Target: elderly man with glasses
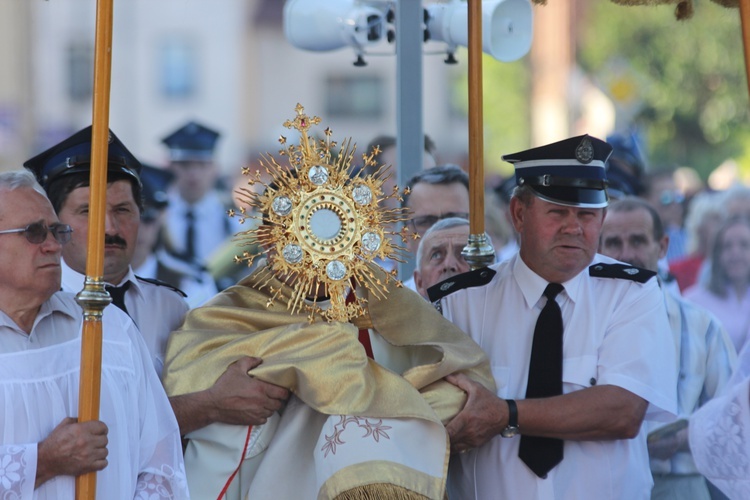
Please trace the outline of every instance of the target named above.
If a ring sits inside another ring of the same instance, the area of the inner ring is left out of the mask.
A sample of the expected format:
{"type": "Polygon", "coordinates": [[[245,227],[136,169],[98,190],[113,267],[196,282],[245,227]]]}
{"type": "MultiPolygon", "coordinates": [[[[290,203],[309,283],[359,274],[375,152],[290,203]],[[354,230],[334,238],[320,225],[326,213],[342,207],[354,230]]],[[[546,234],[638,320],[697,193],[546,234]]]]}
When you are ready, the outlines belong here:
{"type": "Polygon", "coordinates": [[[188,498],[179,429],[165,393],[151,365],[149,353],[133,322],[116,307],[107,307],[102,316],[103,340],[100,420],[77,423],[78,395],[83,315],[72,294],[60,291],[62,247],[71,240],[72,228],[60,222],[43,190],[29,171],[14,171],[0,174],[0,396],[0,413],[4,416],[0,430],[0,488],[3,498],[44,499],[74,498],[74,477],[98,470],[97,491],[99,498],[134,499],[142,491],[160,491],[167,498],[188,498]]]}
{"type": "MultiPolygon", "coordinates": [[[[443,219],[455,217],[468,219],[469,205],[469,183],[468,174],[456,165],[442,165],[423,170],[410,179],[407,183],[402,205],[409,209],[410,218],[407,224],[410,230],[422,237],[428,229],[438,221],[443,219]]],[[[416,255],[419,245],[419,239],[408,239],[407,248],[412,255],[416,255]]],[[[413,277],[404,283],[404,286],[416,291],[417,289],[413,277]]]]}

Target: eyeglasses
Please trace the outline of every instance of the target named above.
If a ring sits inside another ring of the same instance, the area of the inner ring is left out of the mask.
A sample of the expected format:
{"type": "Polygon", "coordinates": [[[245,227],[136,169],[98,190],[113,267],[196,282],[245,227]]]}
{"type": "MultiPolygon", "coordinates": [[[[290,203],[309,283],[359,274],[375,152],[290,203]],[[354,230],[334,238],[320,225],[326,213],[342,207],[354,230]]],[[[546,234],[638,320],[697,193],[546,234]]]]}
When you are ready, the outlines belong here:
{"type": "Polygon", "coordinates": [[[409,222],[415,232],[422,235],[432,226],[440,220],[454,217],[458,218],[469,219],[469,213],[459,212],[447,212],[439,216],[433,215],[429,215],[417,216],[411,219],[409,222]]]}
{"type": "Polygon", "coordinates": [[[23,233],[29,243],[36,244],[42,244],[47,238],[47,234],[51,233],[56,241],[62,245],[70,241],[73,230],[69,224],[54,223],[49,226],[41,222],[36,222],[28,225],[24,228],[0,230],[0,234],[23,233]]]}

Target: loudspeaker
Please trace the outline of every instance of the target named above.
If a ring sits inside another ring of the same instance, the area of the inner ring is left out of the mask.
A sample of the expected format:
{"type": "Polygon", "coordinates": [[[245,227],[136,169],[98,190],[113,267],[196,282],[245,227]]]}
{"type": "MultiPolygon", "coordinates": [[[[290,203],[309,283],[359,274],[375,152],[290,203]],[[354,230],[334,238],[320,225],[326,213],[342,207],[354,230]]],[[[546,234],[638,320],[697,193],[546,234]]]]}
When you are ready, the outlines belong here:
{"type": "Polygon", "coordinates": [[[360,49],[366,45],[377,43],[383,36],[385,14],[377,8],[367,5],[362,5],[355,0],[287,0],[284,7],[283,16],[284,33],[287,39],[297,48],[313,51],[328,51],[350,46],[360,49]]]}
{"type": "MultiPolygon", "coordinates": [[[[532,8],[529,0],[491,0],[482,2],[482,39],[483,51],[500,61],[509,62],[521,58],[530,50],[532,35],[532,8]]],[[[455,49],[456,46],[468,46],[468,3],[454,0],[448,3],[437,3],[426,6],[429,16],[427,27],[431,39],[445,42],[455,49]]]]}

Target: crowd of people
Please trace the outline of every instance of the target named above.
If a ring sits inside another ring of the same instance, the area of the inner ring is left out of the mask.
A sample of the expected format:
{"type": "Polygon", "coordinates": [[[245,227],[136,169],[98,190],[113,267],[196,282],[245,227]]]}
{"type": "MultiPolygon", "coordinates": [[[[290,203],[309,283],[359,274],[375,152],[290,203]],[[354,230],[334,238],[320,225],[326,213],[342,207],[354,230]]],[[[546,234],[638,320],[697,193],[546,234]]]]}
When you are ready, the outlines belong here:
{"type": "MultiPolygon", "coordinates": [[[[232,236],[248,229],[226,213],[240,209],[221,183],[214,155],[221,134],[192,121],[162,139],[171,160],[165,168],[142,164],[111,131],[108,149],[103,281],[115,307],[103,309],[102,405],[97,421],[77,422],[83,316],[75,297],[86,279],[91,131],[88,127],[26,161],[23,169],[0,173],[0,397],[4,417],[0,431],[0,498],[37,499],[74,498],[75,476],[97,471],[97,498],[356,499],[363,498],[436,499],[557,498],[750,499],[750,188],[740,185],[722,192],[681,193],[672,172],[648,166],[632,137],[621,135],[602,140],[584,135],[504,156],[516,174],[487,192],[486,238],[496,246],[493,265],[472,270],[462,252],[470,236],[469,175],[459,166],[439,163],[437,147],[425,136],[425,165],[405,186],[400,203],[407,209],[405,255],[415,263],[414,275],[396,284],[387,279],[396,262],[374,258],[367,272],[388,290],[384,295],[353,285],[349,295],[367,306],[352,322],[329,322],[306,310],[290,312],[286,306],[297,293],[323,309],[333,300],[319,283],[300,292],[294,275],[269,275],[269,260],[250,267],[224,265],[237,250],[232,236]]],[[[367,148],[382,150],[373,163],[393,165],[395,138],[381,135],[367,148]]],[[[369,175],[367,164],[355,175],[369,175]]]]}

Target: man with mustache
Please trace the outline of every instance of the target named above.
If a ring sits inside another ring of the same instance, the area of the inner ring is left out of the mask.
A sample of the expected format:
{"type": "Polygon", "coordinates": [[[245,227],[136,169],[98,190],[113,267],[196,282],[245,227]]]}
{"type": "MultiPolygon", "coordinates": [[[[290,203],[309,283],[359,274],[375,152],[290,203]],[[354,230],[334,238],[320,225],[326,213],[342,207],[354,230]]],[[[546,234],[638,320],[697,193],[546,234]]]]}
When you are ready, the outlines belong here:
{"type": "Polygon", "coordinates": [[[498,390],[494,393],[456,373],[446,378],[469,394],[465,408],[447,425],[453,450],[461,453],[452,457],[449,476],[449,496],[464,499],[508,498],[543,499],[620,498],[624,500],[649,498],[652,485],[645,434],[640,432],[643,419],[671,419],[676,411],[676,355],[661,294],[653,273],[624,265],[596,253],[607,204],[605,164],[613,148],[604,141],[585,135],[503,157],[515,166],[516,186],[510,205],[513,224],[520,237],[519,253],[507,261],[452,278],[428,290],[434,301],[436,291],[464,288],[441,299],[443,313],[479,343],[488,354],[498,390]]]}
{"type": "MultiPolygon", "coordinates": [[[[168,335],[180,327],[188,310],[181,291],[165,283],[136,276],[131,267],[139,227],[142,204],[141,164],[110,130],[108,151],[103,278],[114,304],[127,313],[139,329],[151,354],[157,374],[161,376],[168,335]]],[[[32,171],[45,189],[60,220],[73,228],[72,239],[62,250],[62,290],[76,293],[83,288],[86,266],[88,233],[91,130],[89,126],[24,163],[32,171]]],[[[261,424],[282,405],[288,394],[286,390],[250,377],[246,372],[261,363],[260,359],[245,356],[239,359],[226,370],[213,386],[206,390],[169,398],[183,435],[214,422],[250,425],[261,424]]]]}
{"type": "MultiPolygon", "coordinates": [[[[137,278],[130,267],[135,250],[142,206],[142,186],[140,178],[141,165],[114,134],[110,133],[106,196],[103,279],[115,305],[126,312],[134,321],[143,335],[153,359],[156,370],[160,375],[168,334],[180,326],[188,308],[180,291],[163,283],[137,278]]],[[[24,165],[34,171],[47,193],[59,218],[74,229],[70,243],[63,248],[62,279],[62,290],[78,293],[83,287],[86,269],[88,239],[90,154],[91,127],[87,127],[65,140],[27,161],[24,165]]]]}

